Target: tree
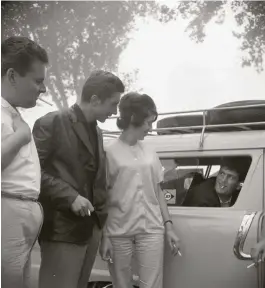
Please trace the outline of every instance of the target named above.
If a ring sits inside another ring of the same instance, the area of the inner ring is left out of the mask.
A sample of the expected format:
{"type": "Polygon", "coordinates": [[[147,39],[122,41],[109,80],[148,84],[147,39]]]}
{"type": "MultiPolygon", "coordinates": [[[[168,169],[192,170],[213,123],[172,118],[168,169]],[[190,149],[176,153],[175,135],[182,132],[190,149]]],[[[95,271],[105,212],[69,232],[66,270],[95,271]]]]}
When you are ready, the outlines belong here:
{"type": "Polygon", "coordinates": [[[241,41],[240,46],[241,50],[245,52],[242,58],[242,66],[254,66],[258,72],[263,71],[263,59],[265,52],[265,1],[183,1],[177,6],[178,13],[188,20],[187,32],[188,32],[191,38],[197,42],[202,42],[206,36],[205,30],[209,22],[214,21],[218,24],[222,24],[226,17],[227,13],[232,12],[234,18],[237,24],[234,31],[232,31],[233,35],[241,41]]]}
{"type": "MultiPolygon", "coordinates": [[[[56,2],[52,1],[46,2],[15,2],[1,2],[2,26],[2,37],[6,38],[13,35],[22,35],[27,36],[36,41],[46,48],[49,54],[50,62],[46,84],[53,101],[59,109],[68,106],[67,97],[80,95],[83,83],[93,69],[107,69],[116,72],[119,56],[129,41],[128,34],[134,27],[134,21],[136,17],[153,17],[158,20],[165,23],[174,19],[179,16],[186,18],[188,22],[187,31],[192,39],[199,43],[205,39],[207,24],[213,21],[219,24],[223,24],[228,11],[232,12],[238,27],[233,33],[235,37],[239,38],[241,50],[246,52],[242,59],[242,66],[254,66],[258,72],[263,71],[263,56],[265,52],[265,1],[183,1],[177,2],[174,8],[151,1],[114,1],[56,2]]],[[[137,75],[137,71],[128,71],[123,77],[128,87],[137,75]]]]}
{"type": "MultiPolygon", "coordinates": [[[[136,16],[145,16],[149,15],[165,22],[171,20],[175,12],[165,6],[152,2],[145,1],[141,2],[137,1],[110,1],[104,2],[97,1],[75,2],[27,2],[2,2],[1,10],[2,16],[2,37],[6,38],[13,35],[21,35],[29,37],[42,45],[48,51],[50,63],[47,75],[47,85],[48,91],[58,108],[68,107],[67,97],[80,95],[83,83],[93,69],[107,69],[112,71],[116,70],[119,56],[121,52],[126,46],[129,40],[127,34],[133,27],[134,20],[136,16]]],[[[124,78],[129,84],[131,80],[127,73],[124,78]]]]}

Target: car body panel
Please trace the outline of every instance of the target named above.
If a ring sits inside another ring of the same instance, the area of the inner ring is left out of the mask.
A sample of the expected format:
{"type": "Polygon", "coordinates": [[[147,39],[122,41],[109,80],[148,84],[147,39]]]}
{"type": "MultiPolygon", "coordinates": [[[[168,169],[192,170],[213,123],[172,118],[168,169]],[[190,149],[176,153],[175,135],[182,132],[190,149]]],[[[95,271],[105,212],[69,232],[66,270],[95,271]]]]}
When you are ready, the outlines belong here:
{"type": "MultiPolygon", "coordinates": [[[[203,208],[196,208],[187,210],[185,209],[180,209],[176,211],[171,211],[172,218],[174,223],[175,229],[182,240],[181,247],[181,251],[182,257],[172,257],[167,250],[165,254],[164,287],[171,288],[175,287],[182,288],[194,288],[198,287],[211,288],[213,287],[218,288],[234,288],[238,287],[242,288],[257,287],[257,277],[255,269],[247,269],[247,265],[252,264],[251,260],[247,261],[240,260],[236,258],[233,252],[234,243],[236,238],[237,232],[241,224],[245,211],[235,209],[231,210],[223,208],[203,208]]],[[[249,252],[250,247],[256,242],[256,236],[259,214],[253,221],[244,250],[249,252]]]]}
{"type": "MultiPolygon", "coordinates": [[[[264,211],[265,201],[265,178],[265,169],[264,165],[265,159],[264,151],[265,147],[265,131],[246,131],[240,132],[209,133],[204,135],[203,147],[199,147],[201,134],[158,136],[147,137],[145,143],[158,152],[160,159],[172,157],[203,157],[249,155],[253,158],[247,178],[236,202],[233,207],[225,208],[187,207],[178,207],[170,206],[169,210],[173,220],[175,229],[181,240],[181,249],[182,257],[172,257],[166,247],[165,251],[164,272],[164,287],[169,288],[238,288],[263,288],[264,283],[258,282],[257,272],[256,268],[247,269],[248,264],[252,264],[251,260],[239,260],[235,255],[233,249],[238,230],[245,214],[255,212],[255,216],[247,236],[244,247],[244,252],[249,253],[251,248],[257,241],[260,228],[260,217],[264,211]]],[[[101,260],[98,254],[89,282],[107,282],[111,281],[106,263],[101,260]]],[[[32,253],[32,266],[33,284],[37,282],[37,278],[40,260],[39,249],[37,244],[32,253]]],[[[137,280],[137,270],[134,266],[134,279],[137,280]]],[[[112,140],[108,139],[105,143],[107,145],[112,140]]],[[[262,270],[260,265],[258,271],[262,270]]]]}

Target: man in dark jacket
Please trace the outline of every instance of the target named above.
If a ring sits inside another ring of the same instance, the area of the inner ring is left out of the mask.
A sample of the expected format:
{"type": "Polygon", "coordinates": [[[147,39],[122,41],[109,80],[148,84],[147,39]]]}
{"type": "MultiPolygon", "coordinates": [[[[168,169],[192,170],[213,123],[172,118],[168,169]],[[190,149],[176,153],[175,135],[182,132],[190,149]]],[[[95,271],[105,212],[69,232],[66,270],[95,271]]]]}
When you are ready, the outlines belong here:
{"type": "Polygon", "coordinates": [[[250,164],[248,160],[242,161],[235,159],[227,159],[222,162],[221,167],[216,177],[212,177],[203,181],[202,183],[194,187],[188,191],[187,195],[183,203],[183,206],[202,207],[229,207],[234,205],[239,193],[241,187],[240,183],[245,180],[244,179],[247,173],[250,164]]]}
{"type": "Polygon", "coordinates": [[[35,122],[33,133],[40,160],[42,175],[40,201],[44,210],[44,224],[39,238],[41,249],[41,261],[39,288],[86,288],[96,255],[101,234],[107,215],[106,210],[106,172],[105,153],[103,149],[103,141],[101,132],[97,125],[97,120],[103,122],[110,116],[117,113],[117,107],[121,95],[124,91],[124,85],[118,77],[108,72],[99,71],[92,74],[87,80],[83,88],[80,101],[70,108],[63,111],[49,113],[35,122]]]}

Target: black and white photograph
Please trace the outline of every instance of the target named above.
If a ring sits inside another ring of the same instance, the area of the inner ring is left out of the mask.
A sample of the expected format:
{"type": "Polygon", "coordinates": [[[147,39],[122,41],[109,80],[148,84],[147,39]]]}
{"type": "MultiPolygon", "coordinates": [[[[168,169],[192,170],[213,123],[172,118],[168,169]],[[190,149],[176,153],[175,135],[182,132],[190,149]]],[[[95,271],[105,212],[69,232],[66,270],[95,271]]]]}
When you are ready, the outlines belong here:
{"type": "Polygon", "coordinates": [[[1,1],[1,287],[6,288],[265,288],[265,1],[179,1],[175,0],[147,1],[1,1]]]}

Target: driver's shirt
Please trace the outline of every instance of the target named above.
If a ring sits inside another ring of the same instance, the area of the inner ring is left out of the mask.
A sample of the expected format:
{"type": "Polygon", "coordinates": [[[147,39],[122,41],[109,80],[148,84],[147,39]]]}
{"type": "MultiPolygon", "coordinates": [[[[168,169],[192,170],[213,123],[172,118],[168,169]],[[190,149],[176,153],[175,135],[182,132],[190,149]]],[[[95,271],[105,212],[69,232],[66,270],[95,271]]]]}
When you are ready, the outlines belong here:
{"type": "Polygon", "coordinates": [[[104,232],[107,236],[132,236],[141,233],[153,233],[164,234],[164,226],[158,198],[158,194],[163,192],[158,188],[163,179],[163,169],[160,161],[156,153],[145,146],[143,142],[138,141],[136,145],[132,146],[128,145],[118,138],[106,147],[108,178],[109,183],[108,196],[109,213],[104,232]]]}
{"type": "MultiPolygon", "coordinates": [[[[1,191],[7,194],[11,194],[21,196],[31,197],[32,198],[37,199],[40,191],[40,180],[41,176],[39,159],[33,137],[30,142],[22,147],[12,161],[5,169],[1,171],[1,191]]],[[[14,108],[3,98],[1,98],[1,143],[7,137],[14,133],[13,124],[14,118],[21,117],[20,113],[14,108]]]]}

